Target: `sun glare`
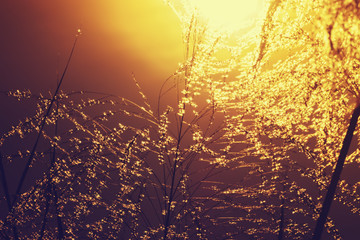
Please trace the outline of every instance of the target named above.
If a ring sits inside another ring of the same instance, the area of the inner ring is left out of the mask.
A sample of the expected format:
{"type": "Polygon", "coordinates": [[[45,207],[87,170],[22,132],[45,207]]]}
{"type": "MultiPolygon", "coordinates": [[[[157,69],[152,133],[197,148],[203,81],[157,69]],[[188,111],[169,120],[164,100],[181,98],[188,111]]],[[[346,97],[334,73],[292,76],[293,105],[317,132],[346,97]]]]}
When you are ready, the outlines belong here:
{"type": "Polygon", "coordinates": [[[200,17],[204,19],[207,22],[208,26],[214,30],[221,31],[229,31],[231,32],[239,30],[250,27],[255,23],[256,19],[259,19],[263,8],[263,0],[188,0],[189,6],[197,11],[200,17]]]}

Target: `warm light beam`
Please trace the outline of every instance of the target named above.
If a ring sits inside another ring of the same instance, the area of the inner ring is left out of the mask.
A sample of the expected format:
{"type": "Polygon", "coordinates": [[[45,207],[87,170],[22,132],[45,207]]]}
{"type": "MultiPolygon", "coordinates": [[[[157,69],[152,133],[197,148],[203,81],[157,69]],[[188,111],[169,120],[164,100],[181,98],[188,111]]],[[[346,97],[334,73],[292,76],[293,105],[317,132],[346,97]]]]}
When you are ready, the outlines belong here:
{"type": "Polygon", "coordinates": [[[198,12],[198,13],[208,24],[209,28],[219,31],[229,31],[231,32],[245,28],[250,27],[255,21],[259,17],[262,10],[263,0],[189,0],[189,5],[198,12]]]}

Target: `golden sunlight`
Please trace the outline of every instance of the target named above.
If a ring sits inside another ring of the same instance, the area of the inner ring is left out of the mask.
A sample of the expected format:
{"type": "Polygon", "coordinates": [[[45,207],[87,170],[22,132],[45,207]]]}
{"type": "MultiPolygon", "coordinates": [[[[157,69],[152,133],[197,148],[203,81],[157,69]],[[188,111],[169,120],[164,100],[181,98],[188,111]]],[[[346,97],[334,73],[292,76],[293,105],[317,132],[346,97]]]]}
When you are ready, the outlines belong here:
{"type": "Polygon", "coordinates": [[[256,20],[260,18],[263,10],[264,0],[188,0],[188,4],[190,8],[195,9],[198,13],[207,23],[209,28],[218,31],[232,32],[246,28],[248,28],[255,24],[256,20]]]}

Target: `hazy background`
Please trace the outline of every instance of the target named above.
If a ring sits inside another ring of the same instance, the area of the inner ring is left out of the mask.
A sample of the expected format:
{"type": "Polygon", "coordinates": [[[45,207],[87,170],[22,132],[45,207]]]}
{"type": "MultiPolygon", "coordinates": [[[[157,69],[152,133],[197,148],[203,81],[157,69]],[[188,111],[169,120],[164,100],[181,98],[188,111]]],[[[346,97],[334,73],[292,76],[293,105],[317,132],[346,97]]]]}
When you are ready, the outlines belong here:
{"type": "MultiPolygon", "coordinates": [[[[156,98],[163,81],[176,70],[178,63],[183,60],[183,48],[180,22],[170,8],[160,0],[108,0],[104,1],[88,0],[18,0],[12,1],[2,1],[0,12],[0,91],[29,89],[34,93],[41,92],[45,94],[55,89],[58,76],[63,70],[76,35],[77,29],[81,29],[83,33],[79,39],[68,73],[61,88],[65,91],[87,90],[103,92],[122,96],[132,99],[139,99],[136,88],[131,78],[132,71],[136,76],[138,81],[143,88],[151,103],[156,104],[156,98]]],[[[27,115],[30,111],[26,104],[11,100],[0,93],[0,134],[10,129],[11,125],[27,115]]],[[[345,207],[335,203],[332,207],[330,215],[334,217],[346,239],[358,230],[358,218],[348,213],[345,207]]]]}
{"type": "MultiPolygon", "coordinates": [[[[22,90],[29,89],[34,93],[41,92],[45,94],[55,89],[58,76],[63,70],[76,35],[77,29],[81,29],[82,34],[78,41],[75,53],[61,89],[66,91],[79,90],[99,91],[131,98],[136,98],[136,88],[131,78],[132,71],[149,99],[154,103],[162,82],[175,71],[178,65],[183,59],[183,48],[180,21],[170,8],[161,0],[109,0],[105,1],[87,0],[72,1],[68,0],[19,0],[17,1],[2,1],[0,12],[0,91],[18,89],[22,90]]],[[[1,117],[1,132],[8,129],[8,123],[21,116],[22,109],[1,95],[1,111],[7,113],[1,117]]]]}

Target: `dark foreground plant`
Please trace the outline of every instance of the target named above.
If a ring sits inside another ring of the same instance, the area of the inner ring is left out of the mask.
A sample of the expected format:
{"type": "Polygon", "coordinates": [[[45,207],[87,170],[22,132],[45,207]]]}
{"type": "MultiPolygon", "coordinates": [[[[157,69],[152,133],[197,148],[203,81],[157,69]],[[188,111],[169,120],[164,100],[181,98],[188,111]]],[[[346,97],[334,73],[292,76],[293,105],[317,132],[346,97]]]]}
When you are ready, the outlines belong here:
{"type": "Polygon", "coordinates": [[[2,185],[6,195],[1,200],[7,203],[9,209],[1,214],[1,237],[7,239],[52,239],[75,238],[112,239],[200,239],[219,238],[239,234],[244,230],[234,222],[223,221],[232,214],[226,192],[236,183],[229,184],[217,177],[226,171],[231,172],[231,163],[238,160],[242,153],[229,153],[233,138],[228,134],[229,128],[223,121],[226,114],[220,110],[215,99],[216,82],[211,81],[213,73],[211,63],[216,42],[203,38],[203,33],[192,21],[187,37],[187,61],[166,83],[159,99],[158,112],[153,111],[141,89],[134,78],[143,101],[139,104],[124,98],[99,93],[83,92],[64,93],[59,91],[61,80],[54,95],[50,97],[38,96],[26,91],[10,91],[6,93],[9,98],[15,98],[23,104],[35,104],[35,114],[28,116],[1,136],[2,163],[1,167],[2,185]],[[175,104],[161,105],[169,92],[174,92],[177,99],[169,99],[175,104]],[[18,187],[8,180],[10,174],[21,179],[18,187]],[[25,168],[23,175],[18,175],[16,169],[19,165],[25,168]]]}
{"type": "MultiPolygon", "coordinates": [[[[334,168],[352,105],[358,97],[357,71],[358,67],[358,50],[350,39],[359,39],[359,34],[349,24],[357,19],[357,15],[345,14],[357,10],[353,2],[346,6],[336,2],[338,15],[332,12],[328,1],[302,1],[301,5],[289,1],[272,1],[258,42],[249,43],[258,47],[255,52],[248,47],[235,51],[222,44],[222,37],[210,35],[194,16],[186,23],[185,44],[186,60],[161,88],[157,109],[150,105],[135,78],[141,98],[140,103],[116,96],[92,92],[57,93],[54,97],[37,96],[26,91],[11,91],[6,93],[8,97],[17,99],[22,103],[36,103],[35,111],[2,135],[0,141],[2,156],[0,167],[1,179],[4,196],[0,200],[7,210],[1,212],[0,236],[5,239],[59,239],[66,238],[121,239],[309,239],[319,215],[323,196],[331,177],[329,173],[334,168]],[[12,182],[13,177],[21,177],[16,170],[19,166],[26,167],[28,176],[20,188],[12,182]],[[326,16],[339,23],[321,32],[317,31],[326,16]],[[219,61],[216,55],[224,49],[233,54],[229,61],[219,61]],[[39,135],[38,147],[31,148],[39,135]]],[[[339,183],[342,191],[335,194],[335,199],[348,206],[354,214],[360,213],[358,181],[350,185],[346,179],[339,183]]],[[[325,228],[334,239],[342,239],[333,219],[328,217],[325,228]]],[[[348,162],[358,167],[359,149],[350,151],[348,162]]]]}

